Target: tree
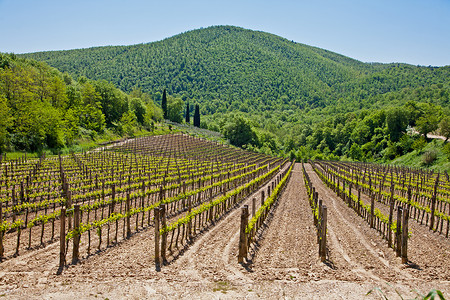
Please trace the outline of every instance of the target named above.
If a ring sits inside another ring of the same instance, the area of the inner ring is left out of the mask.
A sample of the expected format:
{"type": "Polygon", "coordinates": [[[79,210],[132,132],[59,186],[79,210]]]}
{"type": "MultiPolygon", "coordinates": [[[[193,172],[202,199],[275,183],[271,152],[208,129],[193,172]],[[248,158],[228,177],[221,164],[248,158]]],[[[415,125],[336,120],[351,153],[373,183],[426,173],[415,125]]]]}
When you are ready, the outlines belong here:
{"type": "Polygon", "coordinates": [[[163,111],[163,115],[164,119],[167,119],[168,118],[168,114],[167,101],[166,89],[164,89],[162,99],[161,106],[163,111]]]}
{"type": "Polygon", "coordinates": [[[437,129],[439,125],[439,118],[438,116],[433,114],[429,115],[428,114],[419,118],[416,122],[416,128],[420,134],[422,134],[427,140],[427,134],[437,129]]]}
{"type": "Polygon", "coordinates": [[[121,135],[126,134],[131,137],[133,137],[137,123],[137,119],[135,114],[131,111],[126,111],[122,116],[119,122],[119,124],[117,128],[119,134],[121,135]]]}
{"type": "Polygon", "coordinates": [[[439,123],[442,113],[442,107],[435,105],[431,103],[422,103],[420,104],[422,111],[421,116],[417,119],[416,123],[416,127],[417,131],[423,135],[427,140],[427,134],[434,131],[439,128],[439,123]]]}
{"type": "Polygon", "coordinates": [[[120,120],[122,116],[128,109],[127,97],[122,91],[118,89],[111,83],[104,80],[94,82],[94,87],[100,98],[101,108],[102,111],[105,116],[106,125],[109,127],[114,123],[120,120]]]}
{"type": "Polygon", "coordinates": [[[9,108],[8,108],[6,99],[0,94],[0,153],[2,153],[5,143],[6,145],[7,129],[10,124],[9,108]]]}
{"type": "Polygon", "coordinates": [[[416,151],[421,152],[423,148],[427,145],[426,139],[422,136],[421,136],[413,142],[412,146],[411,146],[413,150],[418,150],[416,151]]]}
{"type": "Polygon", "coordinates": [[[390,138],[391,141],[395,142],[399,140],[402,133],[402,132],[406,130],[406,127],[408,123],[407,114],[402,108],[398,107],[394,108],[389,109],[386,114],[387,133],[389,134],[390,138]]]}
{"type": "Polygon", "coordinates": [[[152,101],[148,103],[146,109],[147,112],[145,116],[145,123],[146,125],[150,124],[155,121],[159,123],[162,119],[163,121],[163,114],[162,109],[158,106],[152,101]]]}
{"type": "Polygon", "coordinates": [[[365,144],[366,143],[370,140],[370,127],[363,122],[359,122],[357,126],[354,129],[351,135],[351,140],[361,145],[365,144]]]}
{"type": "Polygon", "coordinates": [[[101,104],[98,102],[93,104],[89,104],[80,108],[80,126],[81,126],[89,130],[92,130],[96,132],[102,133],[105,128],[106,123],[105,120],[105,116],[101,110],[101,104]]]}
{"type": "Polygon", "coordinates": [[[185,121],[188,125],[190,122],[190,111],[189,102],[187,102],[186,109],[185,117],[185,121]]]}
{"type": "Polygon", "coordinates": [[[168,105],[167,110],[167,116],[166,118],[173,122],[179,123],[183,122],[182,121],[183,102],[181,98],[175,98],[169,97],[168,105]]]}
{"type": "Polygon", "coordinates": [[[441,121],[439,125],[440,130],[440,134],[446,138],[445,141],[446,143],[450,136],[450,118],[449,116],[445,116],[441,121]]]}
{"type": "Polygon", "coordinates": [[[82,97],[81,93],[78,89],[73,86],[68,86],[66,90],[68,101],[67,105],[68,109],[82,105],[82,97]]]}
{"type": "Polygon", "coordinates": [[[360,160],[362,159],[364,154],[359,145],[355,142],[354,142],[350,148],[347,154],[348,154],[348,156],[354,160],[360,160]]]}
{"type": "Polygon", "coordinates": [[[414,125],[415,127],[416,123],[417,120],[423,113],[419,105],[414,101],[409,100],[404,106],[404,107],[408,113],[408,124],[413,127],[414,125]]]}
{"type": "Polygon", "coordinates": [[[225,125],[223,130],[226,138],[229,139],[231,144],[236,146],[241,147],[248,144],[257,145],[257,139],[256,134],[253,130],[248,120],[247,120],[240,116],[239,116],[231,122],[225,125]]]}
{"type": "Polygon", "coordinates": [[[22,106],[15,112],[14,118],[14,125],[12,137],[12,142],[18,148],[33,152],[42,150],[46,147],[57,148],[64,146],[64,138],[62,117],[60,111],[50,105],[50,103],[46,103],[35,101],[22,106]]]}
{"type": "Polygon", "coordinates": [[[295,142],[291,136],[290,138],[288,138],[286,142],[285,147],[286,152],[289,152],[295,149],[296,147],[295,142]]]}
{"type": "Polygon", "coordinates": [[[95,105],[98,104],[101,108],[101,97],[99,93],[94,87],[91,83],[88,82],[83,85],[82,90],[81,92],[84,106],[91,105],[95,105]]]}
{"type": "Polygon", "coordinates": [[[66,109],[66,108],[68,104],[68,99],[66,91],[66,85],[62,79],[59,77],[55,76],[49,80],[48,87],[47,86],[48,91],[48,95],[51,103],[53,107],[59,108],[66,109]]]}
{"type": "Polygon", "coordinates": [[[277,139],[276,135],[270,132],[263,130],[259,130],[257,134],[257,139],[253,139],[252,144],[258,144],[263,147],[265,146],[270,149],[272,153],[274,153],[278,150],[278,146],[277,139]]]}
{"type": "Polygon", "coordinates": [[[71,145],[74,141],[78,134],[79,118],[77,114],[77,111],[71,108],[66,111],[66,112],[64,116],[64,123],[63,127],[65,138],[65,140],[67,145],[71,145]]]}
{"type": "Polygon", "coordinates": [[[195,106],[195,110],[193,118],[193,125],[197,127],[200,127],[200,119],[199,104],[196,104],[195,106]]]}
{"type": "Polygon", "coordinates": [[[139,124],[144,125],[145,120],[145,116],[147,112],[146,106],[145,105],[140,98],[131,98],[129,104],[129,110],[133,112],[135,115],[139,124]]]}

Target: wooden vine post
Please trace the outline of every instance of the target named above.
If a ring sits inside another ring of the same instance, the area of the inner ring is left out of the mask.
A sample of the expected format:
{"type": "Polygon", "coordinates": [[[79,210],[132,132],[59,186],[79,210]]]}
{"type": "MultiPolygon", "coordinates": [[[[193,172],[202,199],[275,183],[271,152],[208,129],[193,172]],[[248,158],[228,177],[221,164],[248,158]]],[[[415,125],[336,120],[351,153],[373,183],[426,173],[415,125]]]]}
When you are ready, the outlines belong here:
{"type": "Polygon", "coordinates": [[[319,246],[319,254],[322,262],[326,260],[326,242],[327,222],[327,207],[328,206],[324,205],[322,206],[321,219],[320,225],[321,229],[320,232],[321,234],[319,246]]]}
{"type": "MultiPolygon", "coordinates": [[[[190,240],[192,237],[192,222],[190,219],[187,224],[187,230],[188,234],[187,235],[189,238],[190,240]]],[[[188,214],[190,214],[192,210],[192,202],[190,197],[189,196],[188,203],[188,214]]],[[[195,227],[195,224],[194,225],[195,227]]]]}
{"type": "MultiPolygon", "coordinates": [[[[13,189],[11,197],[12,197],[12,204],[13,206],[17,205],[15,186],[16,185],[13,185],[13,189]]],[[[16,212],[13,211],[12,214],[12,218],[13,218],[12,222],[14,223],[16,220],[16,212]]]]}
{"type": "Polygon", "coordinates": [[[371,215],[370,220],[370,227],[373,228],[374,228],[374,218],[375,202],[375,194],[371,193],[371,200],[370,217],[371,215]]]}
{"type": "Polygon", "coordinates": [[[154,213],[155,231],[154,229],[155,235],[155,265],[157,270],[161,269],[160,268],[160,242],[160,222],[159,217],[160,219],[160,213],[159,215],[160,210],[158,206],[154,209],[154,213]]]}
{"type": "Polygon", "coordinates": [[[340,177],[337,177],[337,186],[336,188],[337,192],[337,196],[340,197],[341,197],[340,186],[340,177]]]}
{"type": "Polygon", "coordinates": [[[246,230],[248,223],[248,218],[249,214],[248,209],[248,205],[244,205],[242,208],[241,213],[240,235],[239,242],[239,248],[238,261],[239,263],[243,263],[245,258],[247,257],[247,249],[248,251],[247,243],[247,239],[245,230],[246,230]]]}
{"type": "Polygon", "coordinates": [[[353,208],[352,197],[352,182],[349,182],[348,198],[348,204],[350,208],[353,208]]]}
{"type": "Polygon", "coordinates": [[[403,210],[402,230],[402,249],[401,253],[402,263],[405,264],[408,262],[407,246],[408,242],[408,227],[409,213],[409,209],[408,207],[403,210]]]}
{"type": "Polygon", "coordinates": [[[430,226],[430,230],[433,230],[435,221],[436,200],[437,198],[437,189],[439,181],[439,173],[435,182],[434,189],[431,201],[431,210],[430,215],[431,213],[430,226]]]}
{"type": "MultiPolygon", "coordinates": [[[[317,205],[315,201],[315,189],[313,186],[311,190],[310,204],[313,209],[317,209],[317,205]]],[[[314,212],[313,217],[314,226],[318,227],[318,212],[316,215],[314,212]]]]}
{"type": "Polygon", "coordinates": [[[400,206],[398,206],[397,213],[396,235],[396,254],[399,258],[401,256],[402,238],[402,233],[401,228],[402,224],[403,208],[400,206]]]}
{"type": "MultiPolygon", "coordinates": [[[[390,205],[389,215],[388,224],[388,246],[391,247],[392,247],[392,231],[391,227],[393,220],[394,202],[394,185],[392,180],[391,182],[391,186],[390,205]]],[[[392,172],[391,175],[392,176],[392,172]]],[[[392,178],[394,177],[390,177],[392,178]]]]}
{"type": "MultiPolygon", "coordinates": [[[[319,248],[320,248],[321,230],[321,225],[322,215],[323,202],[321,198],[319,201],[318,199],[318,206],[316,207],[318,212],[317,219],[317,243],[319,244],[319,248]]],[[[320,251],[320,249],[318,250],[320,251]]],[[[320,252],[319,253],[320,256],[320,252]]]]}
{"type": "MultiPolygon", "coordinates": [[[[256,198],[253,198],[252,201],[252,217],[255,216],[256,210],[256,198]]],[[[1,221],[1,210],[0,212],[0,223],[1,221]]]]}
{"type": "Polygon", "coordinates": [[[161,228],[163,231],[163,232],[161,236],[161,254],[162,262],[164,265],[167,264],[166,254],[167,242],[167,234],[166,229],[165,231],[167,225],[166,222],[166,204],[161,204],[160,210],[159,215],[160,213],[161,224],[161,228]]]}
{"type": "MultiPolygon", "coordinates": [[[[113,183],[111,187],[111,195],[112,199],[110,204],[109,206],[108,213],[108,217],[110,217],[114,212],[115,194],[115,184],[113,183]]],[[[110,241],[110,222],[108,222],[107,225],[107,244],[109,247],[110,241]]],[[[114,170],[113,168],[112,170],[114,170]]]]}
{"type": "Polygon", "coordinates": [[[73,239],[73,247],[72,260],[72,264],[76,264],[79,260],[79,252],[80,234],[79,230],[80,224],[80,205],[75,205],[74,208],[74,231],[75,233],[73,239]]]}
{"type": "Polygon", "coordinates": [[[357,212],[360,216],[361,214],[361,191],[360,187],[357,187],[357,201],[356,206],[357,212]]]}
{"type": "Polygon", "coordinates": [[[20,224],[17,228],[17,239],[16,250],[14,256],[15,257],[17,257],[19,254],[20,238],[21,231],[21,227],[20,224]]]}
{"type": "Polygon", "coordinates": [[[59,268],[61,272],[65,264],[65,255],[66,251],[65,246],[66,245],[65,240],[65,230],[66,224],[65,226],[66,220],[66,208],[61,208],[60,221],[60,251],[59,268]]]}
{"type": "Polygon", "coordinates": [[[407,195],[407,199],[408,199],[407,203],[408,203],[407,207],[409,210],[411,206],[410,202],[411,203],[412,194],[411,189],[411,185],[408,186],[407,195]]]}
{"type": "MultiPolygon", "coordinates": [[[[4,232],[1,228],[0,230],[0,262],[2,259],[4,254],[4,250],[3,241],[4,232]]],[[[2,203],[0,203],[0,224],[3,224],[2,207],[2,203]]],[[[1,160],[2,154],[0,154],[0,167],[1,165],[1,160]]]]}
{"type": "MultiPolygon", "coordinates": [[[[66,204],[67,202],[66,208],[70,210],[72,206],[72,202],[71,191],[68,190],[68,184],[66,184],[67,197],[66,204]]],[[[67,216],[68,220],[68,230],[71,230],[72,228],[72,219],[70,215],[70,214],[67,216]]]]}
{"type": "Polygon", "coordinates": [[[128,239],[131,235],[130,218],[130,195],[131,194],[127,193],[126,200],[126,235],[128,239]]]}

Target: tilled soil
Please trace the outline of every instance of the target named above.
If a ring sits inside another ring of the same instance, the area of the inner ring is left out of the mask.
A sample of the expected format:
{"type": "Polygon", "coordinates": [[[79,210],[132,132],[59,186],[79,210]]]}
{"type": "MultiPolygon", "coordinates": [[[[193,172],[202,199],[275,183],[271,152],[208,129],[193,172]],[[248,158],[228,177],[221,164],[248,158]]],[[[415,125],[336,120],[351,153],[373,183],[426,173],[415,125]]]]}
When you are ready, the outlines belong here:
{"type": "Polygon", "coordinates": [[[382,293],[390,299],[413,298],[419,293],[424,294],[434,288],[439,288],[446,296],[450,295],[449,266],[448,261],[449,241],[437,239],[431,233],[417,241],[411,240],[411,260],[417,264],[417,268],[406,267],[390,248],[382,237],[319,180],[308,164],[306,168],[320,197],[328,208],[328,259],[323,263],[319,260],[316,231],[305,188],[300,164],[296,164],[287,187],[270,214],[245,264],[238,264],[237,260],[241,206],[247,203],[251,208],[251,198],[257,198],[256,203],[260,203],[260,191],[254,194],[194,239],[178,257],[157,271],[154,264],[154,227],[146,227],[132,236],[65,269],[61,275],[56,275],[59,251],[58,243],[6,260],[0,264],[0,296],[9,299],[161,299],[184,298],[192,299],[255,298],[271,299],[288,298],[338,299],[381,299],[382,293]],[[372,290],[370,296],[364,296],[372,290]]]}

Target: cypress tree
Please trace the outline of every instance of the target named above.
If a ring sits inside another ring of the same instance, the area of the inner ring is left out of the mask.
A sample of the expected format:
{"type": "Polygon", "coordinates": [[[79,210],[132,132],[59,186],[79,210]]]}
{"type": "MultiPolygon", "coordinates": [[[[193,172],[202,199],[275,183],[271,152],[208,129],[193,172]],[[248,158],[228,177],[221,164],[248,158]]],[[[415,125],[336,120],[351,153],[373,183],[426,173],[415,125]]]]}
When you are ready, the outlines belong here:
{"type": "Polygon", "coordinates": [[[193,119],[194,126],[199,127],[200,127],[200,117],[199,106],[197,103],[195,106],[195,110],[194,114],[193,119]]]}
{"type": "Polygon", "coordinates": [[[190,122],[190,109],[189,102],[187,102],[186,109],[185,121],[188,125],[190,122]]]}
{"type": "Polygon", "coordinates": [[[164,89],[162,99],[161,106],[163,111],[163,115],[164,119],[167,119],[168,118],[167,103],[166,89],[164,89]]]}

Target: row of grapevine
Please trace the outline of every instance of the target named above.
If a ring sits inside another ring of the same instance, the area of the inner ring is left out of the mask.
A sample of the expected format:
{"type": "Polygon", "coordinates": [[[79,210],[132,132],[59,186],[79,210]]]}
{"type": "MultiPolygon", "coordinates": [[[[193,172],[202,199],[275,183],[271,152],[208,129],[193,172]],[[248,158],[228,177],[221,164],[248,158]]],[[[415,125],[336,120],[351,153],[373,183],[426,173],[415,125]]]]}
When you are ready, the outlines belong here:
{"type": "Polygon", "coordinates": [[[326,260],[326,244],[327,222],[327,206],[323,204],[323,200],[319,198],[318,193],[313,185],[308,173],[306,171],[302,161],[302,169],[303,177],[308,196],[309,202],[313,213],[314,225],[317,229],[317,242],[319,245],[319,255],[322,262],[326,260]]]}
{"type": "Polygon", "coordinates": [[[444,234],[448,239],[450,227],[450,196],[449,198],[450,184],[447,174],[442,175],[438,173],[437,174],[427,171],[421,171],[413,169],[384,166],[378,167],[365,164],[349,163],[323,162],[324,166],[331,172],[351,183],[362,188],[362,192],[369,196],[373,195],[376,201],[385,205],[406,206],[410,211],[410,217],[420,223],[428,226],[430,230],[444,234]]]}
{"type": "Polygon", "coordinates": [[[388,216],[383,213],[379,208],[375,208],[375,193],[370,196],[370,203],[367,203],[362,199],[361,194],[363,187],[356,184],[352,181],[342,177],[337,172],[332,172],[333,168],[330,167],[331,162],[310,162],[314,170],[325,184],[334,191],[351,208],[360,216],[370,224],[370,227],[376,229],[387,241],[389,247],[395,248],[397,255],[402,257],[402,262],[407,263],[407,243],[409,235],[408,227],[409,211],[409,207],[397,207],[397,222],[394,222],[394,201],[390,200],[390,211],[388,216]],[[356,189],[357,195],[352,192],[356,189]],[[393,237],[395,237],[395,241],[393,244],[393,237]]]}
{"type": "Polygon", "coordinates": [[[267,198],[265,198],[264,191],[261,191],[261,205],[257,211],[254,203],[253,202],[252,217],[249,221],[248,219],[249,215],[247,204],[242,209],[240,232],[239,249],[238,262],[241,263],[247,259],[248,251],[252,243],[255,242],[256,234],[266,219],[271,209],[282,194],[291,175],[295,162],[291,162],[289,166],[283,169],[275,178],[267,188],[267,198]]]}

